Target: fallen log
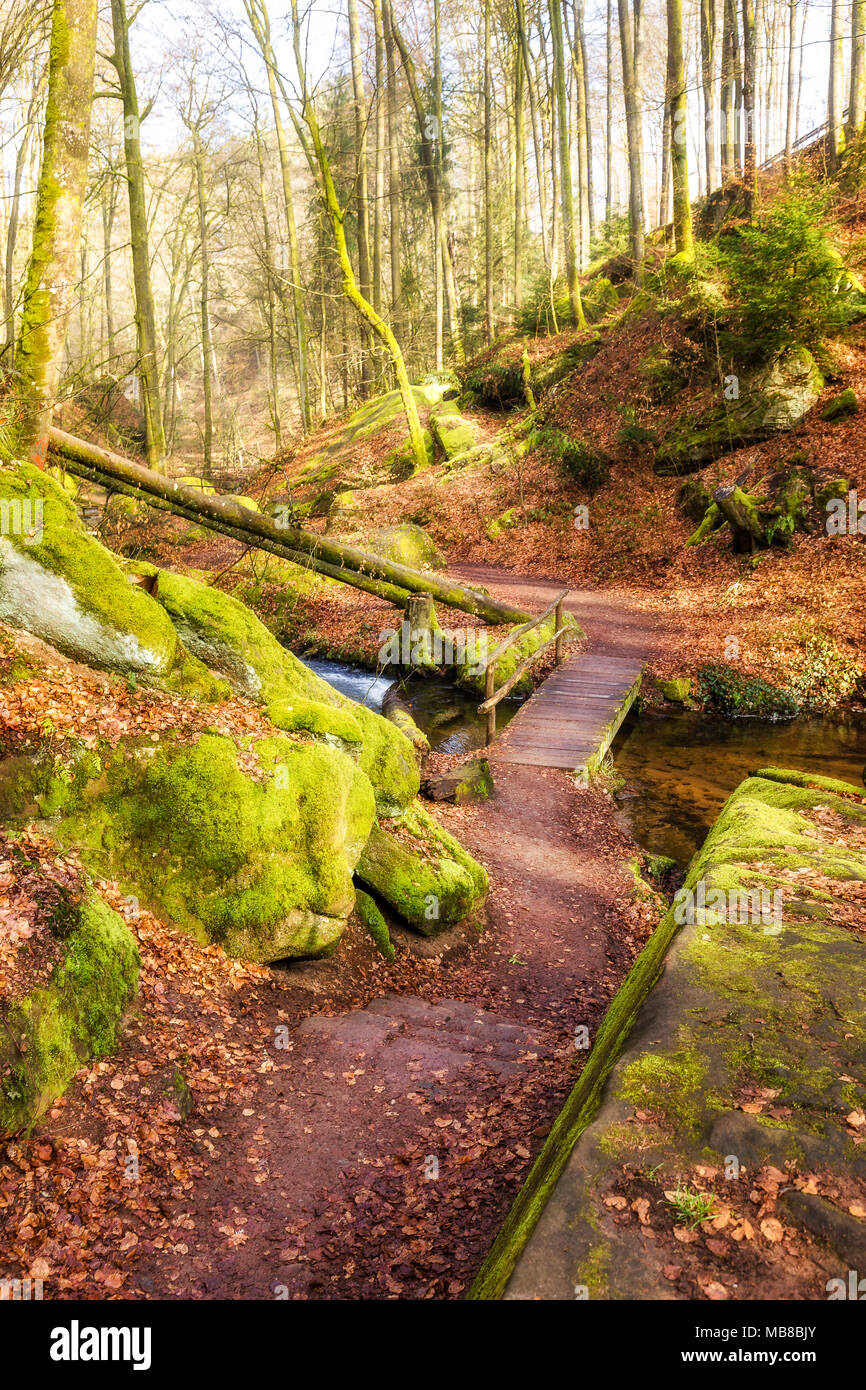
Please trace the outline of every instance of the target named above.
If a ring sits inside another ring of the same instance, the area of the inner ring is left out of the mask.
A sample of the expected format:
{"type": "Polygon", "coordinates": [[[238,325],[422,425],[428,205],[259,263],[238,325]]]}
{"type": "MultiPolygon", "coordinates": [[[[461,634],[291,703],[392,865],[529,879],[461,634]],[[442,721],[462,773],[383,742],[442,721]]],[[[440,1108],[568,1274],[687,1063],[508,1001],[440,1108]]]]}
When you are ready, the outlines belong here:
{"type": "Polygon", "coordinates": [[[253,538],[237,527],[205,517],[179,503],[170,503],[77,462],[74,474],[102,487],[111,492],[118,493],[184,519],[247,545],[257,548],[325,576],[351,585],[401,607],[407,607],[411,596],[407,591],[383,581],[355,573],[347,574],[346,570],[263,538],[253,538]]]}
{"type": "Polygon", "coordinates": [[[125,484],[150,497],[160,498],[169,508],[211,529],[230,527],[244,543],[264,549],[280,545],[279,555],[291,550],[296,563],[316,568],[312,561],[331,566],[335,572],[330,576],[351,585],[370,590],[360,579],[373,578],[410,593],[428,593],[445,606],[467,612],[493,625],[522,623],[532,616],[477,591],[450,584],[431,575],[293,526],[284,525],[241,504],[185,486],[121,456],[52,427],[49,447],[74,475],[101,474],[103,487],[125,484]]]}

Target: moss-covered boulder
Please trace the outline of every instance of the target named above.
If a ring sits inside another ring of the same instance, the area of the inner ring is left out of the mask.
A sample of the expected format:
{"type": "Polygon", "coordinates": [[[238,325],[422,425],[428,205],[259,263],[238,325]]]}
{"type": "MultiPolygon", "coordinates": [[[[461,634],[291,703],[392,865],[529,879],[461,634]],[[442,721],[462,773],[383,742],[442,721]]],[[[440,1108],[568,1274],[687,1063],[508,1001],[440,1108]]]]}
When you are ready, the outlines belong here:
{"type": "Polygon", "coordinates": [[[459,921],[479,905],[488,892],[487,873],[434,818],[418,802],[398,820],[374,827],[355,871],[358,878],[393,909],[401,919],[424,935],[434,935],[459,921]]]}
{"type": "Polygon", "coordinates": [[[572,1298],[577,1285],[591,1298],[760,1297],[768,1278],[779,1279],[782,1229],[792,1227],[808,1259],[784,1265],[785,1297],[827,1299],[830,1276],[861,1267],[866,1230],[862,1217],[826,1198],[861,1189],[866,1176],[862,1120],[866,1098],[861,1062],[866,1039],[866,954],[852,915],[866,879],[866,795],[861,786],[767,768],[742,783],[726,804],[677,897],[614,1000],[580,1077],[475,1287],[476,1297],[572,1298]],[[675,1193],[702,1193],[713,1210],[709,1220],[693,1219],[675,1193]],[[748,1244],[750,1271],[731,1263],[740,1240],[748,1244]],[[639,1210],[640,1219],[623,1222],[618,1213],[639,1210]]]}
{"type": "Polygon", "coordinates": [[[76,1072],[90,1059],[103,1057],[114,1049],[119,1021],[138,990],[139,954],[135,939],[121,917],[92,892],[74,909],[72,925],[67,924],[62,957],[45,985],[3,1008],[4,1025],[0,1033],[0,1135],[7,1135],[32,1124],[65,1089],[76,1072]]]}
{"type": "Polygon", "coordinates": [[[91,666],[131,673],[146,681],[205,700],[223,699],[228,692],[184,646],[163,609],[141,588],[132,586],[113,556],[84,530],[72,501],[54,478],[24,462],[0,469],[0,508],[7,516],[0,535],[0,618],[14,626],[33,633],[66,654],[91,666]]]}
{"type": "Polygon", "coordinates": [[[478,442],[478,428],[474,421],[465,418],[450,406],[443,404],[430,411],[430,429],[433,437],[447,459],[452,459],[475,447],[478,442]]]}
{"type": "Polygon", "coordinates": [[[72,795],[55,833],[62,844],[75,845],[90,868],[109,877],[203,941],[216,942],[231,954],[258,961],[326,954],[335,947],[354,904],[352,875],[375,818],[375,799],[369,780],[349,755],[333,748],[280,735],[239,745],[227,737],[207,733],[194,744],[142,745],[106,753],[100,776],[72,795]]]}
{"type": "Polygon", "coordinates": [[[352,536],[352,544],[387,559],[417,570],[437,570],[445,567],[445,557],[425,530],[414,523],[403,522],[367,531],[362,536],[352,536]]]}
{"type": "Polygon", "coordinates": [[[821,418],[826,421],[832,422],[850,417],[859,411],[859,403],[856,394],[852,388],[846,388],[837,396],[833,398],[821,413],[821,418]]]}
{"type": "Polygon", "coordinates": [[[823,377],[811,353],[803,347],[793,347],[770,363],[740,380],[738,399],[716,405],[699,415],[680,420],[658,449],[655,459],[655,472],[663,476],[685,474],[695,471],[732,450],[765,440],[776,433],[794,428],[817,401],[823,386],[823,377]]]}
{"type": "Polygon", "coordinates": [[[659,680],[659,689],[663,697],[671,703],[682,704],[689,698],[691,687],[691,677],[659,680]]]}
{"type": "Polygon", "coordinates": [[[412,802],[418,791],[419,774],[411,742],[387,719],[341,695],[284,648],[249,608],[238,600],[191,577],[160,570],[157,595],[184,642],[208,667],[222,674],[237,692],[268,707],[280,702],[282,719],[292,717],[286,706],[303,700],[302,715],[310,732],[343,737],[325,709],[318,712],[309,709],[310,703],[349,713],[362,734],[358,763],[374,785],[379,815],[396,815],[412,802]]]}

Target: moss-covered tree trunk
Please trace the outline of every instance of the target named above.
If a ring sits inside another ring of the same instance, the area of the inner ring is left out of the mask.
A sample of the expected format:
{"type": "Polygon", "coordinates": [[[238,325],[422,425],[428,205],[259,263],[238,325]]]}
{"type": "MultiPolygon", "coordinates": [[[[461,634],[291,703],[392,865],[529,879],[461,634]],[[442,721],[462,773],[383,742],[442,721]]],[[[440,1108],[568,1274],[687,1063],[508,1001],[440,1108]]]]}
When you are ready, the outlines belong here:
{"type": "Polygon", "coordinates": [[[755,133],[755,20],[753,0],[742,0],[743,40],[743,72],[742,83],[744,132],[743,137],[743,176],[747,212],[751,218],[753,212],[757,189],[755,133]]]}
{"type": "MultiPolygon", "coordinates": [[[[355,195],[357,225],[358,273],[360,292],[368,301],[371,297],[371,285],[368,174],[366,139],[367,116],[361,53],[361,44],[357,0],[348,0],[348,11],[352,80],[357,173],[355,195]]],[[[362,327],[364,349],[362,353],[361,376],[362,394],[366,397],[370,392],[372,380],[372,334],[366,322],[362,327]]]]}
{"type": "Polygon", "coordinates": [[[129,206],[130,240],[133,268],[134,307],[138,349],[138,364],[145,429],[148,466],[159,469],[166,452],[156,347],[156,325],[148,239],[146,189],[140,141],[141,118],[134,75],[131,64],[129,41],[129,24],[124,0],[111,0],[114,43],[115,47],[111,59],[118,75],[124,115],[124,149],[129,206]]]}
{"type": "Polygon", "coordinates": [[[278,69],[271,39],[269,15],[264,0],[244,0],[245,10],[265,64],[280,166],[288,243],[289,272],[294,316],[298,405],[303,433],[308,433],[313,426],[309,386],[308,343],[308,330],[300,263],[300,255],[296,223],[289,151],[280,110],[278,69]]]}
{"type": "Polygon", "coordinates": [[[701,85],[703,97],[705,170],[707,195],[714,189],[716,180],[714,128],[714,79],[716,44],[716,15],[715,0],[700,0],[701,85]]]}
{"type": "Polygon", "coordinates": [[[32,252],[27,275],[16,361],[22,408],[20,446],[39,467],[44,466],[48,444],[48,434],[60,377],[61,362],[77,275],[77,258],[88,169],[90,126],[94,77],[97,21],[97,0],[55,0],[52,17],[47,100],[44,124],[42,163],[37,193],[32,252]]]}
{"type": "Polygon", "coordinates": [[[331,226],[341,272],[345,296],[380,340],[392,363],[406,416],[411,448],[416,468],[420,470],[428,464],[427,452],[416,404],[402,352],[393,331],[359,290],[347,245],[344,223],[344,211],[340,204],[314,108],[307,87],[303,56],[301,27],[296,0],[292,0],[293,41],[301,91],[301,117],[307,128],[311,145],[309,156],[318,180],[325,211],[331,226]]]}
{"type": "Polygon", "coordinates": [[[694,247],[690,201],[687,148],[687,108],[683,53],[683,13],[682,0],[667,0],[667,98],[670,114],[671,161],[673,184],[673,215],[675,248],[677,255],[688,261],[694,260],[694,247]]]}
{"type": "Polygon", "coordinates": [[[582,329],[586,326],[580,291],[577,248],[576,243],[573,190],[569,142],[568,113],[561,0],[549,0],[549,8],[553,53],[553,72],[559,158],[560,191],[564,246],[570,310],[573,322],[582,329]]]}
{"type": "MultiPolygon", "coordinates": [[[[328,538],[273,519],[229,499],[205,493],[170,480],[141,465],[55,428],[50,431],[51,448],[72,472],[110,488],[115,485],[164,501],[170,510],[230,534],[248,544],[285,556],[297,563],[307,564],[349,584],[356,584],[359,576],[376,579],[407,592],[427,593],[446,606],[469,612],[492,624],[525,622],[530,615],[486,595],[328,538]]],[[[369,589],[369,584],[361,583],[356,586],[369,589]]]]}
{"type": "Polygon", "coordinates": [[[628,0],[618,0],[624,100],[625,104],[629,179],[629,211],[631,251],[636,277],[639,281],[643,274],[644,250],[643,144],[637,45],[628,0]]]}

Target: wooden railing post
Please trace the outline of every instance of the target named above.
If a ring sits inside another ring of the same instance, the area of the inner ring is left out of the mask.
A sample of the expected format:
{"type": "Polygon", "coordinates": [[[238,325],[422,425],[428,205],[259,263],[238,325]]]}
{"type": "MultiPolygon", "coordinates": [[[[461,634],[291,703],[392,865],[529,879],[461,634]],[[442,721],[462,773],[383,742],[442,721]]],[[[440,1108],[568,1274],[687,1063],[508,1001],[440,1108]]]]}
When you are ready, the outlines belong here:
{"type": "Polygon", "coordinates": [[[557,635],[555,646],[555,664],[558,665],[562,658],[562,644],[563,640],[560,635],[563,625],[563,598],[561,595],[556,605],[555,616],[555,631],[557,635]]]}
{"type": "MultiPolygon", "coordinates": [[[[496,707],[494,703],[487,711],[486,742],[488,746],[494,741],[496,730],[496,707]]],[[[486,671],[485,692],[485,700],[489,701],[494,694],[495,664],[488,664],[486,671]]]]}

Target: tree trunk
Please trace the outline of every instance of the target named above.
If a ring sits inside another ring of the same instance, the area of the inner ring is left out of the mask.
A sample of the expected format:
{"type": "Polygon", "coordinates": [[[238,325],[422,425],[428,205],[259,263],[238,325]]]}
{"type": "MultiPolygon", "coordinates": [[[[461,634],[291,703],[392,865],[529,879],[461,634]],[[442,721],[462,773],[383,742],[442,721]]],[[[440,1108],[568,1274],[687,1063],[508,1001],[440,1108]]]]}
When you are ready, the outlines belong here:
{"type": "Polygon", "coordinates": [[[667,85],[670,117],[671,159],[673,190],[673,212],[675,248],[677,255],[689,261],[694,260],[694,247],[689,189],[687,142],[687,107],[683,55],[683,19],[682,0],[667,0],[667,30],[668,34],[667,85]]]}
{"type": "Polygon", "coordinates": [[[142,407],[144,416],[148,464],[158,469],[165,454],[165,447],[156,345],[156,320],[153,296],[148,238],[148,216],[144,170],[140,141],[140,116],[136,85],[131,63],[129,41],[129,23],[124,0],[111,0],[114,44],[111,61],[117,72],[122,99],[124,120],[124,147],[129,207],[130,239],[133,268],[133,283],[142,407]]]}
{"type": "Polygon", "coordinates": [[[743,176],[745,191],[746,210],[750,218],[753,214],[756,192],[755,120],[754,115],[754,70],[755,54],[754,31],[754,9],[753,0],[742,0],[743,32],[743,112],[745,123],[743,139],[743,176]]]}
{"type": "MultiPolygon", "coordinates": [[[[360,291],[367,300],[371,300],[371,286],[368,178],[366,135],[367,116],[363,77],[357,0],[348,0],[348,11],[353,91],[353,100],[357,167],[356,200],[358,255],[358,275],[360,291]]],[[[368,326],[363,324],[363,349],[361,369],[361,391],[363,398],[369,395],[373,376],[371,359],[372,337],[368,326]]]]}
{"type": "Polygon", "coordinates": [[[525,231],[526,187],[525,181],[526,169],[525,77],[524,67],[519,38],[515,42],[513,67],[514,79],[514,212],[512,298],[516,314],[520,312],[522,305],[522,293],[525,231]]]}
{"type": "Polygon", "coordinates": [[[613,50],[613,0],[607,0],[606,47],[606,122],[605,167],[605,219],[609,232],[612,215],[613,199],[612,165],[613,147],[613,83],[614,79],[613,50]]]}
{"type": "MultiPolygon", "coordinates": [[[[628,0],[618,0],[619,21],[627,136],[629,179],[629,205],[631,252],[637,280],[642,280],[644,256],[643,147],[638,64],[638,58],[628,0]]],[[[635,2],[636,21],[640,13],[635,2]]]]}
{"type": "Polygon", "coordinates": [[[347,247],[344,225],[345,214],[339,202],[315,112],[306,85],[297,0],[292,0],[292,18],[295,55],[301,89],[301,116],[309,133],[324,209],[331,226],[341,271],[345,296],[381,341],[393,365],[409,429],[410,445],[417,471],[424,468],[428,461],[426,447],[415,401],[401,349],[392,330],[359,291],[347,247]]]}
{"type": "Polygon", "coordinates": [[[289,248],[289,259],[295,328],[297,389],[302,432],[307,433],[312,429],[312,409],[309,390],[308,345],[308,330],[300,263],[289,152],[280,111],[278,84],[278,71],[270,35],[270,25],[265,0],[244,0],[246,12],[265,64],[281,173],[289,248]]]}
{"type": "Polygon", "coordinates": [[[214,529],[229,527],[243,543],[278,553],[314,569],[325,563],[334,569],[330,576],[359,587],[370,588],[357,582],[359,577],[383,580],[409,593],[429,593],[442,604],[470,613],[492,624],[523,622],[530,615],[479,592],[449,582],[299,528],[282,524],[241,504],[182,485],[129,460],[58,429],[50,429],[51,449],[64,461],[71,472],[92,478],[104,486],[124,486],[168,503],[169,509],[214,529]]]}
{"type": "Polygon", "coordinates": [[[715,109],[713,95],[716,35],[716,23],[715,0],[700,0],[701,80],[704,110],[704,142],[706,185],[707,195],[716,187],[715,146],[714,132],[715,120],[715,109]]]}
{"type": "Polygon", "coordinates": [[[484,234],[485,298],[485,335],[488,346],[493,340],[494,336],[493,260],[492,151],[492,82],[491,59],[491,17],[490,12],[491,0],[482,0],[484,15],[483,34],[483,178],[484,234]]]}
{"type": "Polygon", "coordinates": [[[536,91],[530,60],[524,5],[524,0],[515,0],[516,24],[526,83],[529,100],[535,165],[538,187],[541,237],[543,258],[545,266],[550,265],[550,250],[546,185],[544,171],[543,146],[539,131],[539,121],[536,91]]]}
{"type": "Polygon", "coordinates": [[[400,161],[398,141],[398,110],[396,69],[390,0],[382,0],[382,6],[387,74],[387,120],[389,175],[390,265],[391,289],[391,321],[395,338],[398,342],[403,338],[404,324],[402,286],[401,247],[400,161]]]}
{"type": "Polygon", "coordinates": [[[385,118],[385,60],[382,0],[373,0],[373,12],[375,43],[375,61],[376,83],[374,189],[372,267],[372,303],[377,312],[382,313],[382,235],[385,182],[384,172],[386,127],[385,118]]]}
{"type": "Polygon", "coordinates": [[[849,135],[855,136],[863,130],[866,113],[866,31],[866,0],[853,0],[852,8],[851,67],[848,124],[849,135]]]}
{"type": "Polygon", "coordinates": [[[790,167],[792,150],[796,135],[795,121],[796,117],[796,66],[795,62],[796,44],[796,0],[788,0],[789,20],[787,77],[786,90],[785,160],[786,168],[790,167]]]}
{"type": "Polygon", "coordinates": [[[442,209],[443,173],[441,147],[441,116],[437,118],[439,132],[435,149],[431,141],[429,121],[419,87],[412,59],[392,16],[391,21],[391,35],[400,55],[418,125],[421,150],[421,162],[435,227],[438,207],[439,236],[438,241],[444,277],[444,287],[452,345],[456,359],[461,363],[465,360],[460,323],[460,312],[453,261],[442,209]]]}
{"type": "Polygon", "coordinates": [[[843,95],[843,65],[844,33],[843,0],[831,0],[831,19],[830,64],[828,94],[829,152],[831,168],[836,168],[844,148],[843,95]]]}
{"type": "Polygon", "coordinates": [[[582,329],[586,327],[580,291],[569,142],[568,120],[562,15],[562,0],[548,0],[551,26],[554,72],[554,92],[558,138],[560,194],[564,246],[570,310],[573,323],[582,329]]]}
{"type": "Polygon", "coordinates": [[[32,250],[25,289],[16,362],[23,407],[20,434],[20,448],[40,467],[44,466],[75,284],[77,255],[87,177],[96,44],[97,0],[54,0],[41,166],[37,195],[32,250]]]}

